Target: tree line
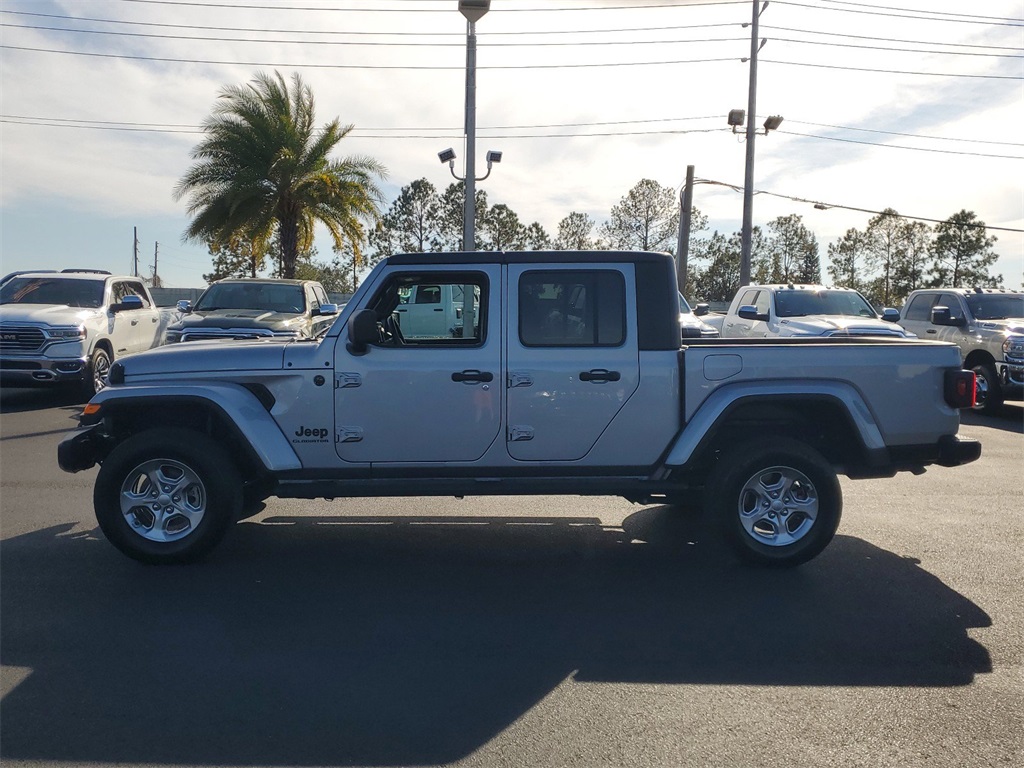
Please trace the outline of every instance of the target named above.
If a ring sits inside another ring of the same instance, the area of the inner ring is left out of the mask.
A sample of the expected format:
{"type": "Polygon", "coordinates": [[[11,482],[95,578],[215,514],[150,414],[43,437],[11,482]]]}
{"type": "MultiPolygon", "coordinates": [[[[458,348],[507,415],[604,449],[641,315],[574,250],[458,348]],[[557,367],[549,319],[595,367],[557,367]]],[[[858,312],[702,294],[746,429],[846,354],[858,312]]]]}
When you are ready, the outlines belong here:
{"type": "MultiPolygon", "coordinates": [[[[248,85],[223,89],[192,156],[196,162],[181,179],[174,195],[188,199],[188,211],[193,218],[183,238],[207,243],[214,267],[204,278],[209,282],[231,276],[254,276],[269,270],[274,276],[319,279],[330,292],[352,292],[361,274],[382,258],[398,253],[462,250],[464,184],[456,181],[440,192],[425,177],[407,184],[386,207],[379,184],[387,175],[381,163],[369,157],[330,158],[331,153],[352,128],[335,120],[317,129],[313,94],[296,73],[289,84],[277,73],[257,75],[248,85]],[[317,221],[326,226],[332,241],[332,257],[321,258],[312,238],[317,221]]],[[[890,207],[871,219],[863,230],[851,229],[827,247],[829,284],[857,289],[879,306],[898,306],[910,291],[921,287],[1002,286],[1002,276],[989,272],[999,257],[992,248],[996,240],[972,211],[962,210],[934,226],[903,217],[890,207]]],[[[507,204],[491,204],[484,189],[476,191],[476,250],[639,250],[675,252],[680,213],[676,191],[650,179],[642,179],[612,206],[606,219],[599,222],[582,212],[569,212],[550,235],[539,222],[526,223],[507,204]]],[[[819,242],[799,215],[789,213],[751,231],[751,276],[758,283],[822,283],[819,242]]],[[[696,301],[729,301],[739,288],[741,235],[708,232],[708,217],[692,208],[686,298],[696,301]]]]}

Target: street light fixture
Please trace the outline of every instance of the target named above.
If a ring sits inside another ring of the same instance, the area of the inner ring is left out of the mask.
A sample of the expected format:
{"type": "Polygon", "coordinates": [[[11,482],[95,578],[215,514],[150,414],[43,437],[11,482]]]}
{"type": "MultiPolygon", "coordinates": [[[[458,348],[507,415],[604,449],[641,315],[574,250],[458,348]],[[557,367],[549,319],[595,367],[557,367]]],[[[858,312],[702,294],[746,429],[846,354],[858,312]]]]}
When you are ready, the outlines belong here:
{"type": "Polygon", "coordinates": [[[769,116],[765,121],[763,125],[764,129],[764,134],[767,135],[769,131],[778,129],[783,121],[783,117],[776,115],[772,116],[769,116]]]}

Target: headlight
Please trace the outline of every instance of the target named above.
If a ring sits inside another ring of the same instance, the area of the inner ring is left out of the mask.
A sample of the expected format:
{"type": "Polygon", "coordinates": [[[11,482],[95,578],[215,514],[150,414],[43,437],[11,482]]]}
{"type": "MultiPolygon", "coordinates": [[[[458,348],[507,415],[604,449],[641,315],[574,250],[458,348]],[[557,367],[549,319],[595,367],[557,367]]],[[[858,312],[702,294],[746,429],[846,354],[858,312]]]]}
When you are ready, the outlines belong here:
{"type": "Polygon", "coordinates": [[[72,327],[52,328],[46,329],[46,333],[49,338],[62,341],[69,340],[80,340],[86,338],[86,332],[83,326],[72,327]]]}
{"type": "Polygon", "coordinates": [[[1015,335],[1008,337],[1003,343],[1002,348],[1004,356],[1020,359],[1024,357],[1024,336],[1015,335]]]}

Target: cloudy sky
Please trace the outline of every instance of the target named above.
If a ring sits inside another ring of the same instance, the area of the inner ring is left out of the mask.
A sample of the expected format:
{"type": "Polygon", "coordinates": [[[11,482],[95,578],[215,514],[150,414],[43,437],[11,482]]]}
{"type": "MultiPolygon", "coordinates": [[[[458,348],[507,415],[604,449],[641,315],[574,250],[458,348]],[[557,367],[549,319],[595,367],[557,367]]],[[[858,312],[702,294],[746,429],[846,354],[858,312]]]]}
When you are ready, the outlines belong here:
{"type": "MultiPolygon", "coordinates": [[[[158,248],[160,275],[169,286],[198,287],[211,262],[204,246],[180,240],[187,223],[185,204],[172,194],[221,87],[248,82],[256,71],[300,72],[314,90],[320,123],[337,117],[356,128],[341,144],[341,154],[374,156],[388,168],[387,197],[422,176],[442,190],[452,179],[436,153],[451,145],[462,158],[466,25],[452,0],[5,0],[0,5],[0,221],[2,272],[30,268],[92,267],[124,272],[132,270],[134,227],[138,232],[140,273],[149,274],[158,248]]],[[[887,207],[923,220],[942,220],[966,208],[991,226],[1006,284],[1020,286],[1024,266],[1024,1],[997,0],[968,4],[946,0],[772,0],[760,15],[757,116],[783,115],[781,128],[756,140],[754,224],[796,212],[817,236],[825,263],[826,245],[887,207]]],[[[502,150],[503,162],[482,185],[491,203],[506,203],[527,223],[537,221],[554,236],[559,220],[577,210],[600,222],[636,182],[647,177],[678,191],[691,164],[699,179],[743,186],[745,146],[725,125],[728,111],[747,107],[752,4],[747,0],[495,0],[478,26],[478,168],[487,149],[502,150]]],[[[693,202],[720,232],[739,230],[743,195],[719,184],[699,184],[693,202]]],[[[321,256],[331,254],[326,234],[317,243],[321,256]]]]}

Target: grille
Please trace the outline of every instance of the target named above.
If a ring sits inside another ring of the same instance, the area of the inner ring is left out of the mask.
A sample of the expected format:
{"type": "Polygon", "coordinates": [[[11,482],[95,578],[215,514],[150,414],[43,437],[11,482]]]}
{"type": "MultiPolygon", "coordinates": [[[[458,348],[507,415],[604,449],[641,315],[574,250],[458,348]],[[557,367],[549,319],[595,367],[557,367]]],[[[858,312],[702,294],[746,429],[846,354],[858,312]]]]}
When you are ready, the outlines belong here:
{"type": "Polygon", "coordinates": [[[41,329],[35,328],[23,328],[7,326],[8,327],[0,327],[0,352],[9,353],[26,353],[39,351],[44,344],[45,338],[41,329]]]}

